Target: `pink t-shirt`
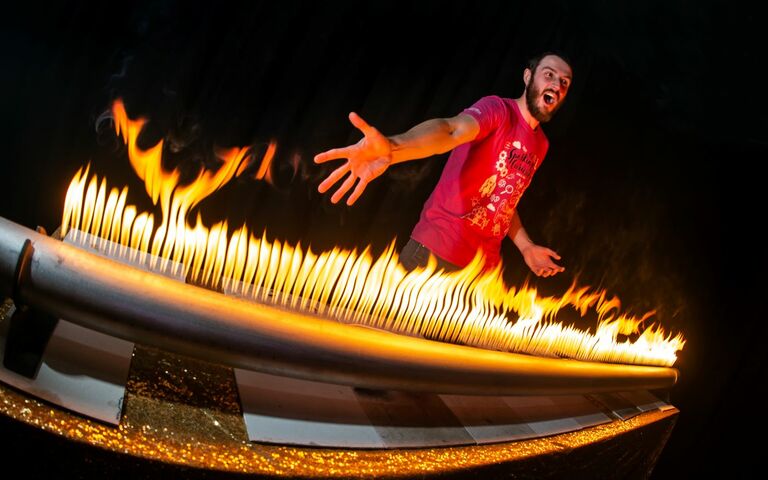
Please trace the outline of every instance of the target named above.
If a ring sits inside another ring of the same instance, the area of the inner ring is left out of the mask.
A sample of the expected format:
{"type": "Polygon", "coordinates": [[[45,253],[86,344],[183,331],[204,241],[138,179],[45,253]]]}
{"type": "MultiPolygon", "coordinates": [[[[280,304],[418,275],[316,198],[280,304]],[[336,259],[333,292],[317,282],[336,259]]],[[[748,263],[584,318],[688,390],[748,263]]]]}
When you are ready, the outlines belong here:
{"type": "Polygon", "coordinates": [[[548,142],[541,128],[531,129],[522,116],[515,100],[491,96],[482,98],[463,112],[477,119],[480,127],[479,135],[472,141],[455,148],[450,155],[437,186],[423,208],[420,218],[410,237],[421,243],[440,257],[460,267],[466,266],[474,257],[478,249],[484,252],[489,267],[499,263],[501,241],[507,234],[517,204],[547,152],[548,142]]]}

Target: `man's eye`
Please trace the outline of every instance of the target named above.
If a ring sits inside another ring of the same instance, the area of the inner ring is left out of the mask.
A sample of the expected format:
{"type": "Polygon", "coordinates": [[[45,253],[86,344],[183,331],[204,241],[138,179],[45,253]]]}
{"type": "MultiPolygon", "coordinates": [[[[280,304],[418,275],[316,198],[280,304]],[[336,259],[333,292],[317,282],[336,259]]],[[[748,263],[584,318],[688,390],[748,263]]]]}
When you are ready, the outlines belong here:
{"type": "Polygon", "coordinates": [[[551,78],[552,76],[551,72],[545,72],[545,77],[547,78],[551,78]]]}

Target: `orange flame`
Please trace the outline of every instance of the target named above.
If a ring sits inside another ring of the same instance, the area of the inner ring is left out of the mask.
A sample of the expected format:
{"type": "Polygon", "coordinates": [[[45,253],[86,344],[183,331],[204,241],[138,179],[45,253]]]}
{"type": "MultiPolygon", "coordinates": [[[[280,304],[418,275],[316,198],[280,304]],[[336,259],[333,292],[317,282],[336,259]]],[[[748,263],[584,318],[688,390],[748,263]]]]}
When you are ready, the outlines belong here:
{"type": "Polygon", "coordinates": [[[277,148],[277,144],[273,139],[268,145],[267,149],[260,165],[254,177],[255,179],[260,180],[265,179],[269,184],[273,184],[271,173],[271,165],[277,148]]]}
{"type": "MultiPolygon", "coordinates": [[[[93,175],[87,185],[89,168],[78,170],[68,189],[63,213],[62,235],[72,228],[74,236],[84,232],[100,240],[111,255],[150,264],[154,269],[169,269],[192,282],[258,301],[323,316],[436,340],[472,345],[484,348],[595,361],[671,366],[686,342],[681,334],[671,335],[655,324],[639,331],[653,311],[640,318],[621,313],[619,299],[589,288],[572,285],[561,297],[540,297],[534,287],[506,288],[499,267],[486,271],[480,255],[461,271],[447,273],[437,268],[433,257],[426,267],[407,272],[399,263],[394,242],[375,260],[367,247],[362,253],[338,248],[317,254],[279,241],[268,242],[266,232],[257,238],[243,226],[229,234],[226,220],[207,228],[198,216],[193,227],[186,221],[189,210],[241,172],[246,150],[233,148],[222,154],[223,164],[215,173],[202,169],[194,182],[180,187],[178,171],[165,172],[161,164],[162,142],[145,151],[135,145],[145,121],[128,119],[121,101],[114,105],[117,133],[123,135],[133,167],[145,183],[147,192],[156,204],[159,198],[163,217],[156,229],[152,213],[138,213],[133,205],[126,205],[127,188],[107,190],[106,180],[93,175]],[[583,316],[593,309],[599,321],[593,333],[555,320],[559,312],[568,306],[583,316]],[[634,335],[636,340],[619,340],[619,336],[634,335]]],[[[267,170],[277,145],[271,143],[260,166],[267,170]]]]}

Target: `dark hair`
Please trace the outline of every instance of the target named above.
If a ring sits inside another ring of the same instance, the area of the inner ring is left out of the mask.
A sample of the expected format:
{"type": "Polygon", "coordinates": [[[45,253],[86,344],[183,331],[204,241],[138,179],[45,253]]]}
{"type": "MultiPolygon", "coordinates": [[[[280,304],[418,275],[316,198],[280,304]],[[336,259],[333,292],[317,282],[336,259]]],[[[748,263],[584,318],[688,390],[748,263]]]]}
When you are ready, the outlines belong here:
{"type": "Polygon", "coordinates": [[[533,73],[535,73],[536,69],[543,58],[547,56],[552,55],[556,56],[562,59],[567,65],[573,69],[570,59],[566,55],[559,51],[553,50],[544,52],[528,60],[527,67],[533,73]]]}

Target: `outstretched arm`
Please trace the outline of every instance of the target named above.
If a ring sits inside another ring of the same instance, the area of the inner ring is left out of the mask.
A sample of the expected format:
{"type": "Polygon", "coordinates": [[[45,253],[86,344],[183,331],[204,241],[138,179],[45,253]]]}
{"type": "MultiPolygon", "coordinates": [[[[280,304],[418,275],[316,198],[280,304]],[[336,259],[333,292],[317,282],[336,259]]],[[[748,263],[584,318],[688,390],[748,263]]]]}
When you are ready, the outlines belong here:
{"type": "Polygon", "coordinates": [[[354,190],[347,200],[347,205],[352,205],[360,196],[370,181],[381,175],[390,165],[414,159],[419,159],[446,152],[475,138],[479,132],[479,125],[473,117],[463,113],[451,118],[443,119],[433,119],[420,123],[403,134],[387,137],[371,126],[353,111],[349,116],[350,122],[363,133],[364,137],[356,144],[341,148],[332,149],[315,156],[315,163],[322,163],[336,159],[346,159],[345,163],[331,173],[318,187],[319,193],[324,193],[345,176],[345,180],[332,196],[331,201],[336,204],[354,185],[354,190]]]}
{"type": "Polygon", "coordinates": [[[556,252],[548,248],[534,244],[523,227],[517,211],[516,210],[511,222],[508,235],[520,251],[526,263],[535,275],[545,277],[554,275],[560,272],[564,271],[564,267],[556,264],[552,259],[558,260],[562,259],[556,252]]]}

